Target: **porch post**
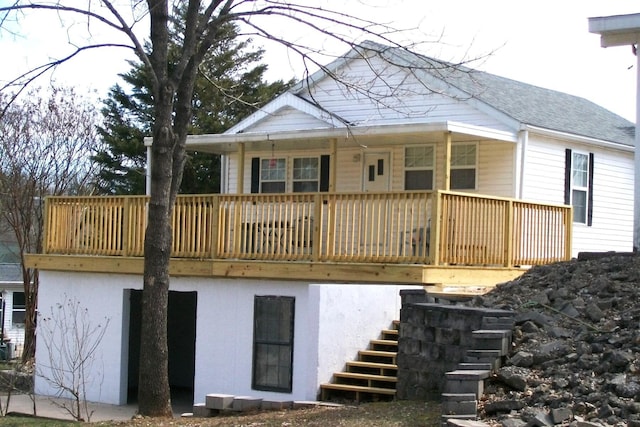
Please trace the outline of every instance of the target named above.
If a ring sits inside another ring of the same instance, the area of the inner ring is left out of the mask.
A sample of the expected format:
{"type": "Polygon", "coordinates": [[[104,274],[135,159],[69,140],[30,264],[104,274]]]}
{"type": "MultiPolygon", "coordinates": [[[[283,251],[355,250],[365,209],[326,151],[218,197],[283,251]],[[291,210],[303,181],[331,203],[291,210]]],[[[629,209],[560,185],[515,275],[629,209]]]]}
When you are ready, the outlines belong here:
{"type": "Polygon", "coordinates": [[[244,160],[245,154],[245,143],[238,143],[238,158],[237,163],[238,161],[237,172],[237,183],[236,194],[244,194],[244,172],[245,158],[244,160]]]}
{"type": "Polygon", "coordinates": [[[329,171],[330,169],[329,176],[329,192],[333,194],[336,190],[335,183],[336,185],[336,176],[337,142],[337,138],[330,138],[330,154],[329,171]]]}
{"type": "Polygon", "coordinates": [[[449,192],[450,188],[451,162],[451,132],[446,132],[444,136],[445,136],[445,156],[444,179],[444,190],[449,192]]]}

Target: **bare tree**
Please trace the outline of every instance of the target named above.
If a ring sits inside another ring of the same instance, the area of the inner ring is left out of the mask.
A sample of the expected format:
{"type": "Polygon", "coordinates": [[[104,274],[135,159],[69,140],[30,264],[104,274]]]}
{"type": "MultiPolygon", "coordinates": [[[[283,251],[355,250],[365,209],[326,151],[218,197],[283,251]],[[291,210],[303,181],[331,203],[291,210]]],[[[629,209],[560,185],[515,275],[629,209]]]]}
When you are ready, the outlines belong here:
{"type": "MultiPolygon", "coordinates": [[[[0,25],[20,18],[36,10],[50,11],[54,16],[76,15],[83,19],[89,32],[97,25],[103,25],[126,37],[127,43],[118,43],[115,36],[110,43],[87,43],[82,40],[74,41],[72,51],[66,56],[28,71],[9,84],[21,87],[47,71],[85,51],[108,46],[125,46],[133,51],[145,66],[152,82],[154,121],[152,128],[151,186],[145,249],[141,343],[140,350],[139,413],[149,416],[171,416],[168,378],[167,323],[167,309],[169,282],[169,260],[172,248],[170,222],[174,202],[181,182],[185,157],[185,146],[192,110],[194,82],[203,57],[218,41],[224,24],[233,22],[240,26],[244,36],[264,39],[281,44],[299,57],[307,70],[318,68],[337,79],[341,77],[323,65],[328,57],[322,55],[322,48],[291,39],[289,29],[293,27],[305,33],[315,33],[340,43],[346,48],[357,47],[357,39],[371,39],[408,52],[412,47],[398,40],[402,34],[390,25],[363,18],[364,7],[359,8],[356,16],[303,0],[195,0],[172,2],[165,0],[127,1],[107,0],[82,2],[59,0],[52,2],[32,0],[14,0],[13,5],[0,8],[0,25]],[[172,27],[180,29],[182,36],[178,62],[169,68],[169,38],[172,27]],[[148,55],[136,32],[138,24],[146,17],[150,24],[149,36],[152,49],[148,55]],[[181,22],[176,21],[177,16],[183,17],[181,22]]],[[[381,102],[393,95],[393,90],[378,94],[370,83],[362,88],[350,81],[348,87],[381,102]]],[[[422,67],[435,67],[431,61],[416,62],[409,68],[412,73],[422,67]]],[[[394,55],[380,54],[389,63],[394,63],[394,55]]],[[[437,69],[447,68],[442,64],[434,64],[437,69]]]]}
{"type": "Polygon", "coordinates": [[[59,397],[69,398],[70,402],[63,400],[54,402],[72,416],[75,420],[89,422],[93,412],[89,408],[86,396],[88,388],[99,387],[104,377],[104,371],[92,369],[94,364],[102,361],[98,357],[97,350],[106,332],[110,319],[105,318],[102,323],[93,323],[87,309],[80,306],[78,301],[65,295],[62,303],[57,304],[48,315],[40,314],[39,319],[39,331],[48,356],[48,360],[38,365],[37,375],[41,376],[59,391],[59,397]]]}
{"type": "Polygon", "coordinates": [[[42,253],[44,198],[49,195],[76,194],[85,192],[92,166],[87,160],[98,140],[96,135],[97,113],[92,105],[71,89],[51,88],[46,98],[41,96],[47,91],[32,90],[22,99],[9,104],[6,97],[0,97],[0,106],[5,112],[0,118],[0,214],[15,238],[21,263],[25,298],[25,340],[22,358],[25,363],[35,355],[35,329],[39,276],[37,270],[25,267],[24,258],[25,253],[42,253]]]}

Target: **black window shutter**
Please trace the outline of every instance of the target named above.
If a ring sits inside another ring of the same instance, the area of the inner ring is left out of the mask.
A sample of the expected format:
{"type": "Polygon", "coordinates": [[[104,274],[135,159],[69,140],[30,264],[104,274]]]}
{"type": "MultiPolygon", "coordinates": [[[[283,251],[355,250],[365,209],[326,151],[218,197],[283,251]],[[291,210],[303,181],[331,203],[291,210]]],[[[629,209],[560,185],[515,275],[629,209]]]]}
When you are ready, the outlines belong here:
{"type": "Polygon", "coordinates": [[[588,200],[587,221],[587,225],[590,226],[592,225],[593,213],[593,195],[594,173],[594,154],[589,152],[588,176],[588,200]]]}
{"type": "Polygon", "coordinates": [[[260,183],[260,158],[254,156],[251,163],[251,193],[260,193],[260,187],[259,189],[260,183]]]}
{"type": "Polygon", "coordinates": [[[320,179],[319,192],[329,192],[329,183],[330,161],[330,155],[322,155],[320,159],[320,179]]]}
{"type": "Polygon", "coordinates": [[[567,205],[571,204],[571,175],[572,153],[572,149],[565,149],[565,171],[564,194],[564,204],[567,205]]]}

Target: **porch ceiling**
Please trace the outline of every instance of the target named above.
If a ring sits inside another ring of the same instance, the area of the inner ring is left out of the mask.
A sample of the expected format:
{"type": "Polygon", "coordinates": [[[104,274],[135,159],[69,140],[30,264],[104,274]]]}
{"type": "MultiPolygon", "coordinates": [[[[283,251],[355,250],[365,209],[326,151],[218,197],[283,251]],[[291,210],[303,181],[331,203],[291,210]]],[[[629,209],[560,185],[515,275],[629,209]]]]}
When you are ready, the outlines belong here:
{"type": "MultiPolygon", "coordinates": [[[[511,142],[517,142],[517,134],[489,128],[448,121],[436,123],[400,124],[369,126],[355,126],[348,128],[330,128],[303,130],[292,130],[269,133],[249,133],[198,135],[189,136],[187,140],[187,150],[225,154],[237,152],[240,144],[244,143],[245,149],[250,151],[271,150],[274,143],[279,151],[299,148],[302,140],[306,148],[315,149],[328,149],[330,145],[330,140],[335,139],[340,143],[352,143],[356,145],[367,146],[385,145],[401,143],[417,143],[442,142],[444,132],[451,132],[453,142],[478,141],[485,140],[511,142]]],[[[145,145],[151,145],[151,138],[145,138],[145,145]]]]}

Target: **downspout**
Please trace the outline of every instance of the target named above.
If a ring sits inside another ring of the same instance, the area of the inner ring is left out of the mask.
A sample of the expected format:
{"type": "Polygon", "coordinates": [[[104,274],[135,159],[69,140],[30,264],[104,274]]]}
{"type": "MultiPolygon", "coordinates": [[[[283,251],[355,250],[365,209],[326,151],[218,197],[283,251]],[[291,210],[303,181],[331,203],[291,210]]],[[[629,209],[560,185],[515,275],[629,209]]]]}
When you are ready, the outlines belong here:
{"type": "Polygon", "coordinates": [[[633,45],[633,51],[636,56],[636,112],[635,135],[634,167],[635,171],[634,182],[634,217],[633,240],[633,251],[636,252],[640,249],[640,57],[637,53],[636,45],[633,45]]]}

